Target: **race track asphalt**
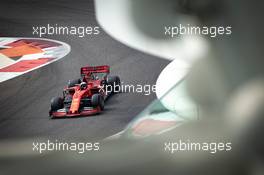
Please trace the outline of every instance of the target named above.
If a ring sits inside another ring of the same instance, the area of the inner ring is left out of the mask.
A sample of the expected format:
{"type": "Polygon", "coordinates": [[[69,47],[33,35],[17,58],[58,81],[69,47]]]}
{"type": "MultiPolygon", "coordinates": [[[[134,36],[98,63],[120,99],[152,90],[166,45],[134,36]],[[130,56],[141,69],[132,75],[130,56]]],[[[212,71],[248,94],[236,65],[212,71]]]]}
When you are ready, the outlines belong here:
{"type": "MultiPolygon", "coordinates": [[[[89,117],[49,120],[48,113],[51,98],[60,95],[68,80],[79,77],[79,67],[86,65],[96,65],[107,64],[111,66],[112,74],[119,75],[124,83],[135,84],[155,84],[157,78],[162,69],[168,64],[168,61],[145,54],[130,48],[113,39],[101,30],[100,35],[88,36],[81,38],[77,36],[58,35],[48,36],[46,38],[54,39],[68,43],[73,48],[69,55],[57,62],[19,77],[0,84],[0,140],[7,139],[46,137],[56,139],[73,139],[77,137],[82,139],[101,139],[114,134],[122,129],[140,112],[155,98],[154,94],[147,96],[141,94],[123,93],[113,96],[107,101],[105,111],[99,115],[89,117]]],[[[0,5],[0,36],[19,37],[37,37],[32,34],[33,31],[32,26],[40,26],[49,24],[53,25],[57,24],[63,26],[97,26],[94,9],[93,1],[89,0],[7,0],[1,0],[0,5]]]]}

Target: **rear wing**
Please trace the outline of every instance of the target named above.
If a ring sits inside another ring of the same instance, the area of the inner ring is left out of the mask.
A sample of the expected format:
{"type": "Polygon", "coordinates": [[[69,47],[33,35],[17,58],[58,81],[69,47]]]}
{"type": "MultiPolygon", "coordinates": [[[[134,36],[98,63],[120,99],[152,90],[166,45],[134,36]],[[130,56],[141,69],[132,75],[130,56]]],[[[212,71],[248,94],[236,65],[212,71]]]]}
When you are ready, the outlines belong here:
{"type": "Polygon", "coordinates": [[[102,66],[92,66],[82,67],[80,72],[81,74],[81,76],[89,75],[91,73],[110,73],[110,67],[108,65],[104,65],[102,66]]]}

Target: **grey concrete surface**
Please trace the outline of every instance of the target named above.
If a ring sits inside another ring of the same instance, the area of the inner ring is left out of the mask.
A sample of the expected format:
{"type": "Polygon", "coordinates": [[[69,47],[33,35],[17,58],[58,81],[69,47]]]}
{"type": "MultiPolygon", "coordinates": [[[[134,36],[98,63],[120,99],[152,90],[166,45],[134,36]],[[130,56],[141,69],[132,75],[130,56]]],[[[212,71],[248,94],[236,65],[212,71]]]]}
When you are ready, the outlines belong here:
{"type": "MultiPolygon", "coordinates": [[[[99,115],[88,117],[66,119],[50,120],[48,114],[51,97],[61,95],[63,88],[69,79],[79,77],[79,67],[86,65],[96,65],[107,64],[111,66],[111,70],[113,74],[119,75],[124,83],[141,84],[154,84],[160,72],[169,62],[149,55],[148,55],[132,49],[114,40],[101,30],[100,35],[81,38],[74,36],[61,35],[47,36],[46,38],[56,39],[67,43],[71,45],[72,49],[71,53],[63,59],[57,62],[12,80],[0,84],[0,140],[4,139],[31,138],[45,137],[56,139],[72,139],[76,138],[91,139],[101,139],[120,131],[140,112],[155,98],[155,95],[147,96],[140,94],[124,93],[113,96],[107,101],[105,111],[99,115]]],[[[93,0],[58,0],[54,1],[50,0],[46,1],[34,0],[5,0],[0,2],[0,36],[35,37],[32,27],[50,24],[57,24],[63,26],[98,26],[95,17],[93,0]]]]}

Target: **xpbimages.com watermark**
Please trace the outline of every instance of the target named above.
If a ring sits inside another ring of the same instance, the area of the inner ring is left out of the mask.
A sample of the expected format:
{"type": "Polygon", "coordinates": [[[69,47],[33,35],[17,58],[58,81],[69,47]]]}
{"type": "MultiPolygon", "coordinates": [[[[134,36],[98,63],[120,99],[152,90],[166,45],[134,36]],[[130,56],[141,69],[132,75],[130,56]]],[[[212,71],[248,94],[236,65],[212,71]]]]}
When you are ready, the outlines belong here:
{"type": "Polygon", "coordinates": [[[54,141],[48,140],[45,142],[33,142],[32,145],[32,150],[41,154],[45,152],[56,151],[67,151],[76,152],[80,154],[82,154],[86,152],[95,151],[100,151],[100,143],[98,142],[93,143],[89,142],[61,142],[57,140],[54,141]]]}
{"type": "Polygon", "coordinates": [[[169,36],[172,38],[177,37],[181,35],[201,35],[208,36],[212,38],[215,38],[220,36],[227,35],[227,36],[232,34],[232,27],[230,26],[192,26],[189,24],[186,25],[180,24],[176,26],[165,26],[164,29],[165,32],[163,33],[167,36],[169,36]]]}
{"type": "Polygon", "coordinates": [[[180,140],[176,142],[165,142],[164,145],[164,151],[173,154],[182,151],[201,151],[208,152],[212,154],[223,151],[231,151],[232,149],[232,143],[230,142],[208,142],[204,142],[200,143],[196,142],[193,142],[189,140],[180,140]]]}
{"type": "Polygon", "coordinates": [[[38,37],[42,37],[50,35],[67,35],[76,36],[80,38],[86,37],[87,36],[96,35],[100,34],[100,27],[98,26],[61,26],[57,24],[54,25],[48,24],[45,26],[33,26],[32,29],[32,33],[33,35],[37,35],[38,37]]]}
{"type": "Polygon", "coordinates": [[[139,93],[147,96],[153,94],[151,93],[156,93],[156,85],[151,85],[147,84],[143,85],[139,84],[133,85],[135,84],[125,84],[122,82],[119,84],[114,83],[111,85],[106,85],[100,86],[100,88],[99,92],[106,92],[104,93],[109,94],[113,92],[116,93],[122,92],[123,93],[139,93]]]}

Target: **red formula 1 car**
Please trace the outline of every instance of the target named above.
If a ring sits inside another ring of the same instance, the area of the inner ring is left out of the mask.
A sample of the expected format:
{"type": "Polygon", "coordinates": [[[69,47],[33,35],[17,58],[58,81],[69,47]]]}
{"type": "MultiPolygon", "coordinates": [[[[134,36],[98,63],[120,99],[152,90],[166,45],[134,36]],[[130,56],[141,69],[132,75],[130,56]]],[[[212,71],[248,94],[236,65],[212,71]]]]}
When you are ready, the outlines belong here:
{"type": "Polygon", "coordinates": [[[117,76],[109,76],[110,71],[110,67],[106,65],[102,66],[90,67],[82,67],[80,73],[81,71],[81,78],[74,80],[70,80],[67,87],[63,91],[63,97],[56,97],[51,100],[51,108],[49,114],[51,118],[67,117],[82,116],[90,115],[100,113],[104,108],[104,102],[106,98],[113,93],[118,91],[120,88],[120,78],[117,76]]]}

